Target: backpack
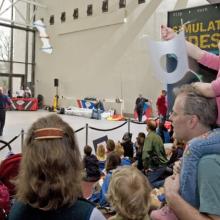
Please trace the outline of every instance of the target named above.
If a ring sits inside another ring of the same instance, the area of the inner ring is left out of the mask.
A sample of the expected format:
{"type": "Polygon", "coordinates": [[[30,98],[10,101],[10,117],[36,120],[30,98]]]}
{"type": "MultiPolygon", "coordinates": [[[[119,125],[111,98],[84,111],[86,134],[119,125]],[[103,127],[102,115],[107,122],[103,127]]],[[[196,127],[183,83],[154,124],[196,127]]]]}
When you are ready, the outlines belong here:
{"type": "Polygon", "coordinates": [[[6,219],[10,209],[10,200],[8,188],[1,182],[0,183],[0,220],[4,220],[6,219]]]}

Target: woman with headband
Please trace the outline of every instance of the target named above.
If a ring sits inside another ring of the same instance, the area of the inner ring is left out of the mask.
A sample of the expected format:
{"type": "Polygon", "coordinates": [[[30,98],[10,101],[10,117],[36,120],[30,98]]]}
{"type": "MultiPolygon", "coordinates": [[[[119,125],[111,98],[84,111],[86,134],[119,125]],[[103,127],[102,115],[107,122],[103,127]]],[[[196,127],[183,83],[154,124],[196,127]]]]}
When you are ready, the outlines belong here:
{"type": "Polygon", "coordinates": [[[104,220],[105,218],[97,208],[85,200],[80,198],[82,194],[81,186],[82,170],[82,162],[75,134],[72,128],[57,115],[51,115],[40,119],[33,123],[28,132],[22,154],[23,154],[19,174],[17,178],[16,185],[17,194],[16,195],[16,200],[9,215],[9,220],[63,220],[81,220],[85,219],[94,220],[104,220]]]}

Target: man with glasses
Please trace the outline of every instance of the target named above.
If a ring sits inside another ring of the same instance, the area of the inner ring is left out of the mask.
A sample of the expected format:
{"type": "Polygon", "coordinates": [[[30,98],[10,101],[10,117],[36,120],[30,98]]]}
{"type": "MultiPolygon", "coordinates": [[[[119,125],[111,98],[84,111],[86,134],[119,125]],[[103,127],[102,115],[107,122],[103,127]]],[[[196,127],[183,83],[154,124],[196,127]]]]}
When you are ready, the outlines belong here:
{"type": "MultiPolygon", "coordinates": [[[[185,220],[193,219],[194,220],[205,220],[207,219],[220,220],[220,192],[219,188],[220,182],[220,129],[212,129],[215,124],[217,116],[217,108],[215,99],[205,97],[199,93],[199,91],[191,85],[184,85],[175,91],[176,99],[173,107],[173,111],[170,116],[174,129],[174,135],[176,139],[183,140],[187,143],[181,164],[180,173],[176,172],[173,176],[167,178],[164,184],[167,203],[178,219],[185,220]]],[[[168,219],[177,219],[171,217],[168,219]]]]}

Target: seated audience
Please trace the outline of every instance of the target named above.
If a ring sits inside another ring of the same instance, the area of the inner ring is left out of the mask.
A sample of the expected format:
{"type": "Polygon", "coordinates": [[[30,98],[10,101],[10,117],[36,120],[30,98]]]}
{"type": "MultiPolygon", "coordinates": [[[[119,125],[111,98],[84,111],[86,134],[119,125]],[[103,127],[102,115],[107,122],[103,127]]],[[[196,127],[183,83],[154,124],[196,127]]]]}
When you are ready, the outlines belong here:
{"type": "Polygon", "coordinates": [[[116,211],[116,215],[108,219],[111,220],[149,220],[148,214],[150,203],[150,196],[151,188],[149,183],[147,179],[137,168],[133,167],[125,167],[114,171],[111,179],[108,191],[107,197],[110,204],[114,207],[116,211]]]}
{"type": "Polygon", "coordinates": [[[105,170],[106,168],[106,175],[103,180],[101,179],[95,187],[93,192],[89,199],[92,202],[94,202],[98,204],[103,207],[108,206],[106,196],[108,189],[112,173],[117,167],[121,165],[121,160],[117,153],[116,152],[112,152],[107,155],[106,165],[105,170]]]}
{"type": "Polygon", "coordinates": [[[167,167],[173,168],[175,162],[179,160],[183,155],[183,152],[185,147],[185,143],[183,141],[179,141],[176,139],[174,139],[174,143],[173,143],[171,155],[169,160],[167,164],[169,166],[167,167]]]}
{"type": "Polygon", "coordinates": [[[117,143],[115,146],[115,151],[119,156],[121,159],[121,164],[122,166],[126,165],[130,166],[128,165],[131,165],[131,159],[130,161],[129,157],[124,157],[124,149],[120,143],[117,143]]]}
{"type": "Polygon", "coordinates": [[[103,171],[104,167],[105,169],[106,155],[105,146],[103,144],[99,144],[97,147],[96,154],[96,156],[98,160],[99,166],[99,170],[102,171],[103,171]]]}
{"type": "Polygon", "coordinates": [[[128,132],[126,132],[123,136],[121,144],[123,146],[124,150],[124,155],[125,157],[129,157],[132,161],[134,154],[133,144],[132,139],[132,134],[128,132]]]}
{"type": "Polygon", "coordinates": [[[22,157],[19,174],[17,179],[16,186],[17,193],[16,196],[16,200],[9,215],[9,220],[24,220],[55,219],[59,220],[63,219],[74,220],[81,220],[85,219],[94,220],[104,220],[105,218],[99,210],[93,205],[83,199],[80,199],[82,193],[81,186],[82,162],[75,134],[72,128],[58,116],[53,114],[39,119],[34,123],[32,125],[27,134],[24,146],[23,147],[22,157]]]}
{"type": "Polygon", "coordinates": [[[114,151],[115,149],[115,143],[112,139],[108,139],[107,142],[106,146],[107,152],[106,151],[107,154],[114,151]]]}
{"type": "Polygon", "coordinates": [[[167,160],[165,151],[163,143],[161,137],[157,134],[156,133],[156,128],[157,126],[155,121],[150,119],[147,123],[147,129],[148,133],[145,139],[142,156],[142,159],[145,172],[151,184],[155,187],[159,187],[163,185],[164,179],[165,178],[164,173],[165,175],[168,160],[167,160]]]}
{"type": "Polygon", "coordinates": [[[88,145],[84,147],[84,153],[85,155],[83,159],[83,162],[85,170],[86,173],[84,178],[82,178],[86,181],[94,182],[100,179],[99,163],[97,158],[96,156],[92,154],[92,148],[88,145]]]}
{"type": "Polygon", "coordinates": [[[137,137],[136,140],[135,144],[133,145],[135,145],[136,153],[136,165],[138,169],[142,171],[143,170],[142,155],[143,148],[145,139],[145,134],[142,132],[140,132],[137,137]]]}
{"type": "Polygon", "coordinates": [[[168,131],[169,133],[170,138],[170,142],[173,143],[174,142],[173,131],[174,133],[173,128],[173,126],[172,123],[168,131]]]}
{"type": "Polygon", "coordinates": [[[159,125],[157,129],[156,128],[156,133],[160,136],[164,144],[165,143],[169,143],[171,142],[171,138],[169,132],[165,126],[164,122],[159,122],[159,125]]]}
{"type": "Polygon", "coordinates": [[[220,163],[220,129],[216,129],[212,130],[212,126],[216,125],[217,111],[217,106],[214,98],[208,98],[202,95],[196,88],[191,85],[185,85],[175,90],[176,97],[174,102],[173,111],[169,118],[173,123],[175,138],[186,141],[186,146],[181,163],[180,172],[175,172],[179,170],[175,167],[173,176],[167,178],[164,185],[166,200],[168,205],[159,211],[154,211],[151,216],[153,220],[179,219],[183,220],[187,220],[191,219],[198,220],[202,219],[207,220],[220,220],[220,196],[219,191],[220,177],[219,173],[220,163]]]}
{"type": "Polygon", "coordinates": [[[121,165],[121,160],[117,153],[113,152],[112,152],[108,154],[106,162],[106,167],[105,167],[107,175],[105,177],[103,181],[103,183],[101,187],[101,190],[99,203],[102,207],[103,206],[107,205],[106,195],[108,190],[109,185],[112,174],[112,173],[117,167],[121,165]]]}

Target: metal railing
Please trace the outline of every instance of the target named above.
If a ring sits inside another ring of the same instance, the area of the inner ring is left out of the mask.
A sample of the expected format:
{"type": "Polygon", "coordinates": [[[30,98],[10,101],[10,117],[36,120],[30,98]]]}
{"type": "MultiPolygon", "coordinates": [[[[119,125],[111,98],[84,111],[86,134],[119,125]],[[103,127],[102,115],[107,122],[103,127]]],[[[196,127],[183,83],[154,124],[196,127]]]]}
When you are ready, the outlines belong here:
{"type": "MultiPolygon", "coordinates": [[[[86,123],[84,127],[78,128],[80,129],[75,130],[75,134],[76,133],[83,131],[85,129],[86,129],[85,140],[85,144],[88,145],[89,133],[89,129],[98,131],[103,132],[112,131],[120,128],[126,125],[127,123],[127,132],[129,132],[130,134],[131,123],[138,124],[145,124],[145,122],[139,122],[132,120],[129,118],[128,118],[121,124],[115,127],[111,128],[104,129],[91,126],[90,127],[88,123],[86,123]]],[[[21,137],[21,149],[23,148],[24,142],[24,138],[25,132],[23,128],[20,133],[14,137],[9,141],[8,142],[4,140],[0,140],[0,145],[2,142],[3,146],[0,147],[0,151],[8,147],[9,151],[12,151],[11,143],[17,139],[19,137],[21,137]]]]}

